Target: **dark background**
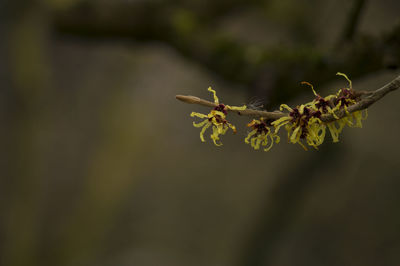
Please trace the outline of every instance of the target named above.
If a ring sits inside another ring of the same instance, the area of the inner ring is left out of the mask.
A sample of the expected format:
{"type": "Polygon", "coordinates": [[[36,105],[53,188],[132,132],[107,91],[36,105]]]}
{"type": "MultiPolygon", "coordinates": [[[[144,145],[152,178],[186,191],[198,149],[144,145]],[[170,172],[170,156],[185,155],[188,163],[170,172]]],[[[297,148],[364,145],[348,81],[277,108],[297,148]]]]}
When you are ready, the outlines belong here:
{"type": "Polygon", "coordinates": [[[303,151],[300,146],[287,144],[285,139],[268,153],[254,151],[244,143],[246,118],[233,115],[228,116],[239,129],[236,137],[230,133],[223,137],[224,147],[215,147],[210,140],[202,144],[189,116],[191,111],[208,112],[207,108],[183,104],[175,100],[175,94],[189,94],[212,99],[206,88],[213,85],[223,103],[234,105],[263,103],[270,110],[282,103],[297,104],[312,99],[312,91],[298,82],[310,81],[321,94],[333,93],[347,82],[334,74],[339,71],[349,75],[356,89],[375,90],[399,75],[400,57],[400,2],[396,0],[325,0],[229,0],[47,0],[2,1],[0,6],[0,265],[105,265],[165,266],[350,265],[400,265],[400,229],[399,92],[394,92],[371,107],[363,129],[345,129],[338,144],[331,144],[329,138],[319,151],[303,151]]]}

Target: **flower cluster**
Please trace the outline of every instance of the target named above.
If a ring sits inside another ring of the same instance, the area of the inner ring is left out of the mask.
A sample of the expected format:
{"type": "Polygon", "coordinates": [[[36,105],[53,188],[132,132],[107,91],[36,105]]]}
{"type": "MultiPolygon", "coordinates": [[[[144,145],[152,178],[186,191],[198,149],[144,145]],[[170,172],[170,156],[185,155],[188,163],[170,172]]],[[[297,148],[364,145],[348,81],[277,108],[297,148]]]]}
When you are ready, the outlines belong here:
{"type": "Polygon", "coordinates": [[[199,123],[192,122],[195,127],[201,127],[200,136],[201,141],[205,143],[204,134],[207,129],[212,126],[212,133],[210,136],[216,146],[221,146],[222,144],[220,141],[220,135],[224,135],[230,127],[235,134],[236,132],[236,127],[230,123],[226,120],[227,110],[245,110],[247,106],[238,107],[226,105],[220,103],[215,91],[210,86],[207,90],[213,93],[214,101],[216,105],[213,110],[212,109],[208,115],[195,112],[191,112],[191,117],[205,118],[206,119],[199,123]]]}
{"type": "Polygon", "coordinates": [[[297,143],[301,145],[305,150],[307,150],[306,146],[302,142],[303,138],[308,145],[316,148],[323,143],[325,135],[326,130],[326,126],[320,119],[321,113],[319,110],[315,110],[305,105],[301,105],[297,107],[292,109],[287,104],[282,104],[280,108],[281,110],[286,109],[290,112],[288,116],[283,117],[271,123],[275,128],[275,135],[283,125],[288,133],[288,141],[294,144],[297,143]]]}
{"type": "Polygon", "coordinates": [[[249,133],[245,139],[245,143],[250,145],[256,150],[260,149],[260,145],[265,146],[267,146],[270,141],[269,147],[264,148],[264,151],[269,151],[272,147],[274,143],[274,142],[278,143],[280,142],[280,138],[278,135],[271,131],[269,127],[270,124],[265,122],[263,118],[259,120],[253,119],[247,126],[252,128],[253,130],[249,133]]]}
{"type": "MultiPolygon", "coordinates": [[[[316,148],[323,143],[326,132],[326,128],[328,128],[334,142],[339,142],[339,135],[345,126],[356,127],[362,127],[362,120],[367,118],[362,115],[362,111],[357,111],[350,114],[347,108],[357,102],[358,97],[352,88],[352,83],[344,73],[336,73],[348,79],[349,84],[349,88],[341,88],[336,95],[331,95],[324,97],[317,94],[312,85],[306,81],[301,83],[310,86],[315,96],[314,101],[292,108],[284,104],[280,106],[280,110],[287,109],[290,114],[271,123],[275,128],[276,134],[283,125],[287,131],[289,142],[300,144],[303,148],[307,150],[305,144],[316,148]],[[325,123],[321,119],[321,115],[331,114],[337,120],[325,123]],[[335,114],[344,109],[345,116],[340,118],[335,114]]],[[[366,109],[364,114],[367,114],[366,109]]]]}
{"type": "MultiPolygon", "coordinates": [[[[352,88],[352,82],[345,74],[337,72],[337,75],[343,76],[349,83],[349,87],[340,89],[336,94],[330,95],[323,97],[316,92],[311,84],[307,82],[301,83],[311,87],[315,97],[311,102],[299,105],[293,108],[285,104],[280,105],[280,111],[288,110],[288,114],[276,120],[272,119],[265,120],[264,118],[254,119],[246,125],[252,129],[244,140],[246,144],[250,144],[253,149],[258,150],[262,147],[264,151],[269,151],[272,147],[274,143],[280,143],[279,131],[282,127],[287,131],[288,141],[294,144],[298,144],[306,150],[309,145],[316,149],[324,142],[327,129],[332,137],[333,142],[338,142],[340,134],[345,126],[354,127],[362,127],[362,120],[366,119],[367,115],[367,110],[361,111],[349,112],[348,108],[360,101],[360,93],[356,93],[352,88]],[[332,122],[331,118],[335,118],[332,122]]],[[[230,129],[236,134],[236,127],[230,123],[226,118],[229,111],[241,111],[246,110],[247,115],[258,115],[260,112],[256,110],[247,110],[246,106],[238,107],[221,104],[215,92],[211,87],[207,90],[213,93],[214,103],[209,102],[204,105],[215,107],[207,114],[192,112],[190,116],[205,119],[198,123],[192,122],[195,127],[201,128],[200,135],[201,142],[205,142],[204,133],[208,128],[212,127],[212,133],[210,136],[216,146],[223,145],[220,141],[220,136],[224,134],[230,129]]],[[[193,101],[200,100],[193,98],[193,101]]]]}

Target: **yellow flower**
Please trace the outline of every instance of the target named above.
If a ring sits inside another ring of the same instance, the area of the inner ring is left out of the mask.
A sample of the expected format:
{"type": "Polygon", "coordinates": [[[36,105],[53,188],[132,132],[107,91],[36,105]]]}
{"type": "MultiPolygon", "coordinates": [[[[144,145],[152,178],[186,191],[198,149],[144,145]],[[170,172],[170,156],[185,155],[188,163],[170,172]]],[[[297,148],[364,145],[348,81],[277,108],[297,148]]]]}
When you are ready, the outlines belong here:
{"type": "Polygon", "coordinates": [[[356,122],[354,126],[354,122],[352,126],[353,127],[357,127],[362,128],[362,120],[366,120],[368,116],[368,112],[367,109],[362,110],[364,111],[358,111],[354,112],[351,114],[353,118],[354,118],[356,122]],[[363,114],[364,112],[364,116],[363,114]]]}
{"type": "Polygon", "coordinates": [[[335,108],[338,108],[343,107],[345,110],[346,114],[350,114],[349,113],[347,109],[348,106],[356,103],[356,97],[352,88],[352,83],[350,79],[344,74],[339,72],[335,75],[339,75],[345,77],[345,78],[349,83],[349,88],[344,88],[340,89],[336,95],[334,102],[336,106],[335,108]]]}
{"type": "Polygon", "coordinates": [[[281,105],[280,110],[286,109],[290,112],[288,116],[283,117],[271,123],[275,128],[275,135],[283,125],[288,133],[288,138],[289,142],[294,144],[297,143],[301,146],[306,150],[307,150],[306,146],[302,142],[304,139],[308,145],[316,148],[323,143],[325,137],[326,129],[326,125],[319,119],[321,112],[310,107],[305,105],[301,105],[293,109],[285,104],[281,105]]]}
{"type": "Polygon", "coordinates": [[[207,90],[213,93],[214,101],[217,105],[213,110],[211,110],[209,114],[203,114],[196,112],[191,112],[191,117],[205,118],[206,119],[199,123],[192,122],[195,127],[201,127],[200,136],[201,141],[205,143],[204,135],[205,131],[210,127],[212,127],[212,133],[210,136],[216,146],[221,146],[220,139],[219,135],[224,135],[230,127],[235,134],[236,130],[235,126],[230,123],[226,120],[227,110],[245,110],[247,106],[238,107],[221,104],[220,103],[215,91],[210,86],[207,90]]]}
{"type": "Polygon", "coordinates": [[[317,147],[323,143],[325,137],[326,131],[326,126],[320,119],[315,117],[311,117],[308,122],[308,124],[306,128],[307,132],[306,140],[308,145],[318,149],[317,147]]]}
{"type": "Polygon", "coordinates": [[[310,86],[315,96],[315,98],[312,102],[304,104],[306,105],[306,106],[311,108],[316,111],[320,111],[322,115],[327,113],[331,114],[336,118],[338,118],[335,113],[340,107],[340,106],[341,105],[332,107],[333,103],[333,100],[337,97],[334,95],[328,95],[327,97],[323,97],[321,96],[314,90],[313,85],[308,82],[303,81],[301,84],[310,86]]]}
{"type": "Polygon", "coordinates": [[[267,124],[262,117],[260,120],[253,119],[247,126],[253,128],[253,130],[249,133],[245,139],[245,143],[250,145],[256,150],[257,150],[262,146],[267,146],[270,141],[269,147],[264,148],[264,151],[269,151],[272,147],[274,143],[274,140],[277,144],[278,143],[280,142],[280,138],[278,135],[271,131],[267,124]]]}
{"type": "Polygon", "coordinates": [[[352,83],[350,79],[345,74],[338,72],[337,75],[343,76],[349,83],[349,87],[340,89],[336,95],[336,99],[334,97],[335,111],[343,108],[347,114],[342,118],[337,120],[329,123],[327,125],[330,131],[334,143],[339,141],[338,137],[341,132],[346,125],[350,127],[357,127],[362,128],[362,120],[364,120],[368,117],[367,109],[363,110],[365,111],[357,111],[350,114],[347,108],[349,106],[357,103],[357,97],[354,92],[352,88],[352,83]],[[363,112],[366,114],[363,117],[363,112]],[[335,125],[338,124],[338,126],[335,125]]]}
{"type": "Polygon", "coordinates": [[[349,82],[349,87],[340,89],[336,95],[330,95],[326,97],[322,97],[318,94],[316,92],[311,84],[307,82],[302,82],[302,83],[310,86],[313,92],[316,97],[312,102],[305,104],[309,107],[316,111],[320,111],[322,115],[323,114],[330,114],[338,120],[331,122],[325,123],[329,130],[332,137],[333,142],[339,142],[339,136],[343,129],[346,125],[350,127],[362,127],[362,120],[365,120],[367,116],[367,110],[365,110],[365,116],[362,115],[363,111],[357,111],[350,114],[347,107],[357,103],[358,98],[352,88],[352,83],[350,79],[345,74],[338,72],[337,75],[342,76],[349,82]],[[346,116],[340,118],[336,115],[336,111],[342,110],[341,109],[345,110],[346,116]]]}

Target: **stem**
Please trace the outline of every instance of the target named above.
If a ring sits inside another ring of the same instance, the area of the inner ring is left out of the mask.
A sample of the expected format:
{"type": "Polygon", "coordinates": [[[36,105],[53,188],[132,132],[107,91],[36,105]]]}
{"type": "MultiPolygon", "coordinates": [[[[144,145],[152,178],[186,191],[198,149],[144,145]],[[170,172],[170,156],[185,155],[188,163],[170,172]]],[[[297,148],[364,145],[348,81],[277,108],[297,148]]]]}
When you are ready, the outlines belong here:
{"type": "MultiPolygon", "coordinates": [[[[392,91],[396,90],[400,88],[400,76],[399,76],[382,87],[374,91],[366,92],[359,93],[367,96],[355,104],[348,107],[347,110],[351,113],[365,109],[382,98],[387,94],[392,91]]],[[[288,115],[288,113],[277,111],[272,112],[256,110],[252,109],[240,110],[233,110],[227,109],[227,111],[233,112],[241,115],[253,117],[262,117],[268,120],[275,120],[288,115]]],[[[196,104],[208,107],[216,107],[218,104],[193,96],[176,95],[176,99],[186,103],[192,104],[196,104]]],[[[337,120],[332,114],[326,114],[321,117],[322,122],[331,122],[337,120]]],[[[340,119],[346,116],[346,112],[343,109],[336,112],[336,116],[340,119]]]]}
{"type": "MultiPolygon", "coordinates": [[[[267,119],[271,119],[275,120],[287,115],[285,113],[278,111],[271,112],[258,110],[251,109],[241,110],[235,110],[227,109],[227,111],[233,112],[238,114],[240,115],[258,117],[263,117],[267,119]]],[[[217,105],[216,103],[212,102],[193,96],[176,95],[176,99],[177,99],[186,103],[192,104],[196,104],[208,107],[216,107],[217,105]]]]}

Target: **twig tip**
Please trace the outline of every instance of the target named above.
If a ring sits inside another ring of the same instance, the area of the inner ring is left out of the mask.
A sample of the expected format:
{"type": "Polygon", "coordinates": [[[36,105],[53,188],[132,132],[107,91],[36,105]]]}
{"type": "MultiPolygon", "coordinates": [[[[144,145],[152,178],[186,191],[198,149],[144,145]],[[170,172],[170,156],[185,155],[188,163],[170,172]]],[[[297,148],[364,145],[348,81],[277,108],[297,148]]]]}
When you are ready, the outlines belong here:
{"type": "Polygon", "coordinates": [[[200,100],[200,98],[193,96],[177,95],[175,97],[176,99],[187,103],[194,104],[199,102],[200,100]]]}

